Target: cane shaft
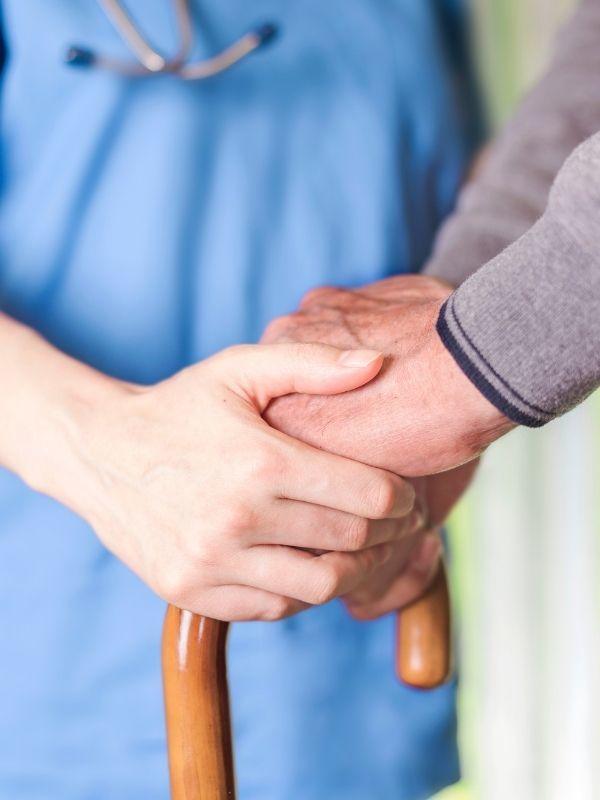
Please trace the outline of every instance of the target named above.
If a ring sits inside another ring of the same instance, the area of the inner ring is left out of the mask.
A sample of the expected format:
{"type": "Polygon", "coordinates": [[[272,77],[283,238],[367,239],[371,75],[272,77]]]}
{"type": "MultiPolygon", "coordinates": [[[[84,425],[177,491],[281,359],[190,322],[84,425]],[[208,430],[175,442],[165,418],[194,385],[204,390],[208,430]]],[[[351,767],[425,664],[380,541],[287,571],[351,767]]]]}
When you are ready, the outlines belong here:
{"type": "Polygon", "coordinates": [[[171,790],[171,800],[235,800],[235,791],[225,651],[228,624],[224,623],[169,606],[165,618],[163,633],[162,658],[171,790]]]}
{"type": "MultiPolygon", "coordinates": [[[[164,623],[162,656],[171,789],[171,800],[235,800],[235,790],[225,652],[228,624],[192,614],[169,605],[164,623]]],[[[435,579],[426,594],[398,614],[398,638],[397,671],[402,681],[418,688],[432,688],[446,682],[451,666],[449,595],[445,571],[442,565],[435,579]]]]}
{"type": "Polygon", "coordinates": [[[397,638],[397,672],[400,679],[408,685],[425,689],[435,688],[447,681],[451,670],[451,631],[450,604],[446,572],[442,562],[432,584],[423,596],[399,612],[397,620],[398,631],[397,638]]]}

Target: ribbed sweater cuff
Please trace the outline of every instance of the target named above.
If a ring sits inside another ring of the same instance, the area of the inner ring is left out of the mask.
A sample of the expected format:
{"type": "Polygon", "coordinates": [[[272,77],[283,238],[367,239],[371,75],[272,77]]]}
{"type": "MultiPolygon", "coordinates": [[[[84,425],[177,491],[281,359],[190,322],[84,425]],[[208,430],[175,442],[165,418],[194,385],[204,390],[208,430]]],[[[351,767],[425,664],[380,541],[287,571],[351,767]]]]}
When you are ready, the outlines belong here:
{"type": "Polygon", "coordinates": [[[508,418],[520,425],[531,427],[540,427],[553,417],[544,412],[534,408],[516,393],[479,351],[462,326],[454,308],[453,296],[451,296],[441,309],[437,324],[437,331],[445,346],[466,376],[486,398],[508,418]]]}
{"type": "Polygon", "coordinates": [[[462,370],[483,395],[511,420],[524,426],[539,427],[574,406],[597,386],[600,378],[600,254],[580,245],[581,239],[548,211],[521,239],[479,270],[451,295],[441,310],[436,328],[444,344],[462,370]]]}

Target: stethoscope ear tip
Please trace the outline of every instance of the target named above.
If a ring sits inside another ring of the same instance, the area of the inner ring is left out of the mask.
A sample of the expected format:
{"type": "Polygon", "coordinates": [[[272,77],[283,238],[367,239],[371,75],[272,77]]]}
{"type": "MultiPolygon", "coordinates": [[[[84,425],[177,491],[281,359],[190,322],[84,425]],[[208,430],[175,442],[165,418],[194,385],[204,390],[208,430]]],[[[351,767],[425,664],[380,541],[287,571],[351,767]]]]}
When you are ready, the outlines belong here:
{"type": "Polygon", "coordinates": [[[96,56],[91,50],[77,46],[70,46],[65,53],[64,58],[64,62],[70,66],[79,67],[86,67],[93,66],[96,60],[96,56]]]}
{"type": "Polygon", "coordinates": [[[266,23],[256,28],[254,32],[259,42],[259,47],[265,46],[273,41],[278,36],[279,32],[278,26],[272,23],[266,23]]]}

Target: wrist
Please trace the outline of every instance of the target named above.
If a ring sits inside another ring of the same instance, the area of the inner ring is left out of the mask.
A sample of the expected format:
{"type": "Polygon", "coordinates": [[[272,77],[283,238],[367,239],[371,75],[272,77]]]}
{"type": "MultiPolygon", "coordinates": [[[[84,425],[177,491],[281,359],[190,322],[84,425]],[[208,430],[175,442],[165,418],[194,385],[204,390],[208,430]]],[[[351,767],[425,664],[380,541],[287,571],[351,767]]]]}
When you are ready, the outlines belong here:
{"type": "Polygon", "coordinates": [[[475,456],[479,454],[494,441],[515,427],[515,423],[509,419],[485,397],[467,376],[444,343],[437,330],[436,324],[443,303],[438,303],[428,343],[430,353],[428,359],[432,366],[432,385],[438,387],[447,408],[453,409],[454,423],[456,427],[456,434],[462,442],[465,449],[475,456]]]}
{"type": "Polygon", "coordinates": [[[81,514],[81,498],[85,493],[87,467],[84,454],[88,423],[108,399],[121,391],[122,384],[71,358],[53,347],[34,331],[3,317],[0,321],[0,357],[5,377],[5,390],[0,398],[0,410],[6,423],[0,437],[0,464],[14,472],[32,488],[48,495],[81,514]]]}

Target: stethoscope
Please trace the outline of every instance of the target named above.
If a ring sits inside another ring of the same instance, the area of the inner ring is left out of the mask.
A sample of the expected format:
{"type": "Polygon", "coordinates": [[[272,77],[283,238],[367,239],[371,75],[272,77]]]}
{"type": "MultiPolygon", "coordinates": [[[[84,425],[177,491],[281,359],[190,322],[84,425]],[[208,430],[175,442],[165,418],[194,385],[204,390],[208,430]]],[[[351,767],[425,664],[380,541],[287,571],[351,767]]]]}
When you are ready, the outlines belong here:
{"type": "Polygon", "coordinates": [[[189,0],[172,0],[180,38],[177,53],[168,59],[151,47],[134,23],[119,0],[97,0],[121,37],[136,57],[138,63],[106,57],[86,48],[71,46],[65,56],[65,60],[70,66],[103,68],[126,76],[145,77],[160,74],[170,74],[186,80],[198,80],[211,77],[226,70],[270,41],[277,34],[277,27],[271,23],[266,23],[247,33],[215,56],[192,64],[187,61],[194,39],[189,0]]]}

